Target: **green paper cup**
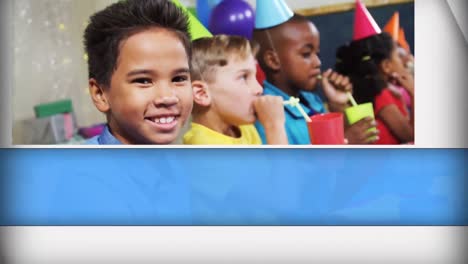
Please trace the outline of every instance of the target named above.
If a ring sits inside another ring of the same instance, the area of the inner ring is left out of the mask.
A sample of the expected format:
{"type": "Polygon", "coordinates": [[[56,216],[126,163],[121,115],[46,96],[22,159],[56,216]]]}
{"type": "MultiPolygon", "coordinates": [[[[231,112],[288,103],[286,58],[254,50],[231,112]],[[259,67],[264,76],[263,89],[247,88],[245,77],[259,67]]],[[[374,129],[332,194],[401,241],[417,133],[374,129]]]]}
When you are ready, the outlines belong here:
{"type": "Polygon", "coordinates": [[[346,109],[345,108],[345,113],[348,123],[351,125],[357,122],[366,117],[370,117],[374,118],[374,114],[373,105],[372,103],[363,103],[365,104],[360,104],[356,106],[350,107],[346,109]]]}
{"type": "MultiPolygon", "coordinates": [[[[345,110],[345,115],[349,124],[351,125],[361,120],[366,117],[370,117],[375,118],[374,113],[373,104],[371,103],[363,103],[365,104],[360,104],[356,106],[350,107],[346,109],[345,110]]],[[[376,129],[377,128],[372,128],[367,131],[375,131],[376,129]]]]}

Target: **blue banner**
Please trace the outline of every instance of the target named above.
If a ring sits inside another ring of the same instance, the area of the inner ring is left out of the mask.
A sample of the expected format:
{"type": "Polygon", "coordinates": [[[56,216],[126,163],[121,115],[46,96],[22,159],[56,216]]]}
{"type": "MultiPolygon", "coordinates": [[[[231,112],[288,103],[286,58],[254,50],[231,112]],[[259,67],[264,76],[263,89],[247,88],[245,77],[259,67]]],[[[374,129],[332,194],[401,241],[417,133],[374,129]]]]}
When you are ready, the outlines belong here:
{"type": "Polygon", "coordinates": [[[467,225],[468,221],[464,186],[466,182],[466,150],[394,149],[2,149],[0,153],[2,164],[2,188],[3,204],[0,225],[467,225]]]}

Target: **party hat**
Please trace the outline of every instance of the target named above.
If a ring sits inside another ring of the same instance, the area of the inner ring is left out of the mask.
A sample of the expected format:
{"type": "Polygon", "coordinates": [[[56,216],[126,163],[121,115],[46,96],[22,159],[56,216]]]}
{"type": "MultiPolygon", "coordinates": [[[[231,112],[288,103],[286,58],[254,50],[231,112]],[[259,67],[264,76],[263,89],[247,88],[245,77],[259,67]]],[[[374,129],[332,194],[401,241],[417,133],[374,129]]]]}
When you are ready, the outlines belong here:
{"type": "Polygon", "coordinates": [[[365,6],[360,0],[356,0],[356,5],[354,25],[353,40],[357,40],[372,36],[373,35],[380,34],[381,30],[365,6]]]}
{"type": "Polygon", "coordinates": [[[394,40],[397,41],[398,41],[399,37],[399,31],[400,27],[399,18],[399,13],[397,12],[395,12],[384,28],[384,30],[383,31],[391,35],[394,40]]]}
{"type": "Polygon", "coordinates": [[[410,47],[406,39],[404,30],[401,27],[399,30],[399,36],[397,41],[400,46],[409,52],[410,51],[410,47]]]}
{"type": "Polygon", "coordinates": [[[212,35],[203,25],[192,13],[187,10],[185,6],[182,5],[179,1],[180,0],[172,0],[172,2],[180,8],[188,15],[189,21],[189,29],[191,36],[192,41],[200,38],[207,37],[212,37],[212,35]]]}
{"type": "Polygon", "coordinates": [[[293,17],[294,13],[283,0],[257,0],[256,5],[255,29],[263,29],[273,27],[281,24],[287,21],[293,17]]]}

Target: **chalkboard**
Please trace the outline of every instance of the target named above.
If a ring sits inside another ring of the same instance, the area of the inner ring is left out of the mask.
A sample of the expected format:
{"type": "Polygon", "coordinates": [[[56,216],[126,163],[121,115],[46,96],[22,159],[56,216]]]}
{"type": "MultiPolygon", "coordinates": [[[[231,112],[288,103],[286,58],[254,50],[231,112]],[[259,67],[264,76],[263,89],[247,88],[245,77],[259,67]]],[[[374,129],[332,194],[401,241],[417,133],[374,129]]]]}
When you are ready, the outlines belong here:
{"type": "MultiPolygon", "coordinates": [[[[314,16],[307,17],[317,26],[321,35],[321,56],[323,69],[333,68],[336,60],[336,51],[338,47],[348,42],[352,39],[354,16],[354,10],[351,11],[314,16]]],[[[398,11],[400,15],[400,26],[404,29],[407,40],[411,48],[413,55],[414,53],[414,2],[411,3],[395,4],[372,8],[368,8],[371,14],[382,29],[390,19],[394,12],[398,11]]]]}

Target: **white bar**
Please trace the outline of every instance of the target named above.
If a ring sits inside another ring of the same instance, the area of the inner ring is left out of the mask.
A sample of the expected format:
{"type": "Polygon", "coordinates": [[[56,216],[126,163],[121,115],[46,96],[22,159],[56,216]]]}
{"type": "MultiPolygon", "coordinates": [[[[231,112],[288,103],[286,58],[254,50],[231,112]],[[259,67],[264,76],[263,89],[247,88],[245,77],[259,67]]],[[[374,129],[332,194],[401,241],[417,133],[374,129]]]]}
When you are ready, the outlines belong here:
{"type": "Polygon", "coordinates": [[[464,263],[463,239],[468,233],[466,227],[13,227],[1,229],[6,236],[4,245],[8,263],[91,263],[268,263],[428,263],[464,263]]]}
{"type": "Polygon", "coordinates": [[[468,45],[447,2],[439,0],[416,0],[415,5],[415,95],[416,114],[415,119],[415,142],[418,147],[450,148],[457,147],[464,148],[468,147],[466,117],[468,106],[466,100],[468,93],[468,77],[467,73],[468,65],[468,45]]]}

